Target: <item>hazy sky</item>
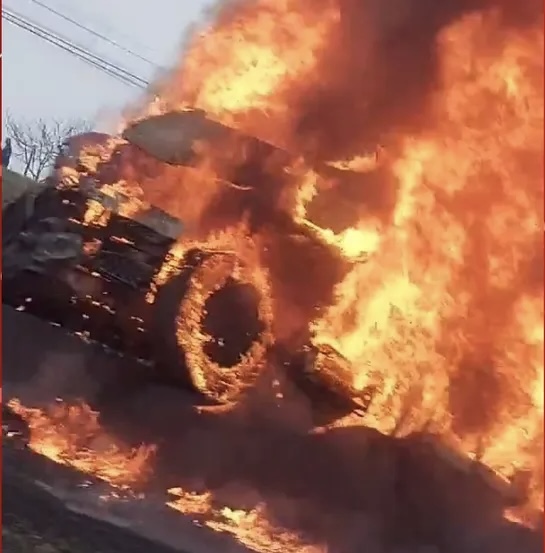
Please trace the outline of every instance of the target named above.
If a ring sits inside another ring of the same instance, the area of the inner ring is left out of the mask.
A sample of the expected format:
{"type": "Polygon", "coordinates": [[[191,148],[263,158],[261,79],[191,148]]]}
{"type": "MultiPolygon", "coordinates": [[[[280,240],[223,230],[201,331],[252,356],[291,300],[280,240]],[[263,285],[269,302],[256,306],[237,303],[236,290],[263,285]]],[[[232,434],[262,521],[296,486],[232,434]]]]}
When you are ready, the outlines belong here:
{"type": "MultiPolygon", "coordinates": [[[[2,29],[3,103],[4,114],[8,109],[16,118],[73,118],[77,117],[104,122],[110,120],[133,98],[137,98],[141,91],[122,83],[30,33],[4,20],[2,29]]],[[[205,7],[211,4],[210,0],[94,0],[38,0],[44,4],[88,27],[160,66],[169,67],[178,59],[181,44],[188,26],[201,18],[205,7]]],[[[124,52],[51,13],[31,0],[4,0],[3,7],[54,32],[147,80],[152,78],[157,68],[124,52]]]]}

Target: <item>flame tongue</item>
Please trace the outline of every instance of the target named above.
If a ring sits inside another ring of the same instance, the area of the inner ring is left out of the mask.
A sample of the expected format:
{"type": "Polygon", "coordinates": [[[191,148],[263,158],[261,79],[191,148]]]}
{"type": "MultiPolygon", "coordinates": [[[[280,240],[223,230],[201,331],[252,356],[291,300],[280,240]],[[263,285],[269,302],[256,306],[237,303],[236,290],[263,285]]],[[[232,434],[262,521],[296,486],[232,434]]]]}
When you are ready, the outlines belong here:
{"type": "Polygon", "coordinates": [[[147,477],[151,459],[155,450],[155,446],[143,446],[133,450],[107,434],[100,427],[98,421],[98,413],[92,411],[88,405],[81,403],[71,405],[61,402],[55,404],[45,411],[24,407],[18,399],[11,399],[7,406],[26,421],[30,430],[29,447],[36,452],[58,463],[76,468],[84,473],[91,474],[117,487],[129,488],[141,483],[147,477]]]}

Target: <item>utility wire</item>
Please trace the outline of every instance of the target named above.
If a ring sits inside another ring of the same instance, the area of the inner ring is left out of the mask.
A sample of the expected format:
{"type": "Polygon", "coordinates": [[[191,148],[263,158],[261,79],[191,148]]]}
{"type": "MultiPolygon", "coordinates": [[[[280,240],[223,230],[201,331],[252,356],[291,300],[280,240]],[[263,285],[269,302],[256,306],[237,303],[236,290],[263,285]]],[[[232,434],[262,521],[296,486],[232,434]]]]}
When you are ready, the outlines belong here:
{"type": "Polygon", "coordinates": [[[26,31],[67,52],[88,64],[119,80],[125,84],[144,88],[148,85],[147,81],[113,63],[109,62],[103,58],[44,27],[10,10],[2,9],[2,17],[8,22],[26,31]]]}
{"type": "Polygon", "coordinates": [[[39,35],[43,38],[49,39],[49,42],[54,41],[56,45],[62,45],[69,48],[70,50],[86,57],[121,76],[125,77],[140,84],[147,85],[147,82],[143,79],[113,63],[110,62],[98,56],[89,50],[73,42],[66,37],[56,33],[49,29],[12,10],[2,9],[3,16],[12,23],[17,24],[27,30],[39,35]]]}
{"type": "Polygon", "coordinates": [[[6,21],[23,29],[53,45],[73,55],[88,64],[127,84],[129,83],[124,79],[120,78],[118,74],[111,72],[106,68],[76,51],[54,40],[50,37],[31,27],[13,18],[3,12],[2,16],[6,21]]]}
{"type": "Polygon", "coordinates": [[[104,35],[70,17],[40,1],[41,0],[30,0],[35,4],[43,8],[66,21],[91,34],[98,38],[99,38],[130,55],[156,68],[160,69],[159,65],[145,57],[124,46],[104,35]]]}

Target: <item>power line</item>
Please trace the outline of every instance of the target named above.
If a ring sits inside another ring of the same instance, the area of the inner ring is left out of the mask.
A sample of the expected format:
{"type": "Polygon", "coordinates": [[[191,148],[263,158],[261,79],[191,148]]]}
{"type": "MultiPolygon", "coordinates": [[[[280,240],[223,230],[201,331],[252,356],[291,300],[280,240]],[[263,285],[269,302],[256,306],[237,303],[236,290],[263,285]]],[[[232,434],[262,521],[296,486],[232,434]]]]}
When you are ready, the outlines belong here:
{"type": "Polygon", "coordinates": [[[13,11],[2,9],[2,17],[8,22],[26,31],[67,52],[88,64],[119,80],[125,84],[145,88],[149,83],[145,80],[115,64],[110,62],[88,50],[74,43],[65,37],[61,36],[46,28],[13,11]]]}
{"type": "Polygon", "coordinates": [[[66,21],[91,34],[98,38],[99,38],[130,55],[156,68],[160,69],[159,65],[145,57],[124,46],[104,35],[87,26],[82,24],[59,11],[38,0],[30,0],[34,3],[66,21]]]}
{"type": "Polygon", "coordinates": [[[131,78],[101,62],[99,58],[95,59],[84,51],[80,51],[71,44],[45,32],[38,28],[12,17],[3,11],[2,17],[8,22],[11,23],[28,32],[65,51],[92,66],[117,79],[124,83],[143,88],[143,85],[131,79],[131,78]]]}
{"type": "Polygon", "coordinates": [[[73,42],[65,36],[58,34],[47,28],[12,10],[2,9],[2,15],[10,22],[28,31],[38,35],[51,43],[58,46],[62,45],[70,50],[70,53],[79,54],[77,57],[83,56],[88,59],[115,73],[145,86],[148,84],[145,80],[113,63],[106,60],[95,54],[89,50],[73,42]]]}

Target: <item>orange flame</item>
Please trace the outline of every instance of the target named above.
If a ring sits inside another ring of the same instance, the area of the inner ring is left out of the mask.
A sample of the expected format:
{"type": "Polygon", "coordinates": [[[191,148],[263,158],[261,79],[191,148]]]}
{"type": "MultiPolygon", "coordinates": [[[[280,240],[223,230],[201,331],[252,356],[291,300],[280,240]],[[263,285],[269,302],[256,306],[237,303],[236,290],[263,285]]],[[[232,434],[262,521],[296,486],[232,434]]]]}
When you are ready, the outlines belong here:
{"type": "MultiPolygon", "coordinates": [[[[362,388],[371,381],[380,383],[381,395],[374,401],[366,422],[386,433],[406,434],[426,428],[454,438],[462,452],[477,457],[509,479],[522,470],[541,475],[542,453],[535,448],[543,434],[543,289],[534,265],[541,263],[543,244],[543,199],[541,162],[543,150],[542,28],[506,26],[495,10],[464,17],[444,28],[437,38],[438,82],[429,98],[429,109],[420,133],[400,133],[386,163],[397,186],[397,196],[390,220],[380,221],[368,214],[341,234],[318,228],[325,241],[336,245],[349,256],[370,255],[369,263],[356,265],[336,288],[336,300],[324,316],[313,322],[315,341],[332,345],[353,363],[355,384],[362,388]]],[[[288,1],[263,0],[230,14],[194,42],[184,62],[157,94],[164,111],[193,103],[223,121],[284,146],[298,141],[292,124],[299,106],[286,105],[286,97],[306,79],[314,83],[319,57],[339,19],[336,11],[316,19],[303,1],[291,12],[288,1]],[[269,25],[273,12],[283,24],[269,25]]],[[[308,175],[301,179],[295,217],[305,222],[307,204],[319,193],[308,175]]],[[[366,144],[352,157],[368,159],[366,144]]],[[[542,493],[533,506],[542,508],[542,493]]],[[[342,160],[330,162],[344,168],[342,160]]],[[[544,487],[541,480],[533,488],[544,487]]]]}
{"type": "MultiPolygon", "coordinates": [[[[365,257],[367,263],[355,264],[336,286],[334,303],[310,324],[316,343],[331,344],[352,363],[354,385],[362,389],[371,383],[379,387],[365,422],[383,432],[403,435],[426,429],[456,444],[459,451],[484,463],[511,481],[528,472],[528,508],[543,511],[543,306],[543,27],[514,17],[524,2],[491,2],[497,9],[445,14],[440,24],[430,17],[426,25],[437,25],[428,46],[433,53],[423,61],[410,50],[414,37],[403,24],[415,14],[390,12],[384,3],[367,3],[364,32],[355,33],[336,0],[324,0],[317,11],[315,0],[255,0],[221,10],[216,23],[194,39],[179,66],[154,89],[154,97],[134,118],[195,106],[206,109],[213,118],[318,162],[361,174],[360,188],[344,204],[355,208],[355,220],[340,232],[309,222],[310,204],[324,192],[311,171],[296,180],[291,216],[351,259],[365,257]],[[388,154],[379,165],[388,177],[373,189],[364,178],[369,168],[369,141],[382,141],[388,154]],[[347,55],[353,40],[359,47],[347,55]],[[408,42],[400,44],[394,37],[403,36],[408,42]],[[361,68],[362,77],[350,72],[361,68]]],[[[210,234],[199,226],[206,208],[219,194],[217,167],[211,161],[194,181],[180,193],[180,172],[170,167],[146,184],[163,182],[160,192],[145,192],[163,200],[162,206],[189,219],[200,241],[210,234]],[[193,209],[186,198],[194,192],[196,205],[193,209]]],[[[135,174],[129,180],[136,189],[148,178],[135,174]]],[[[428,38],[419,30],[418,49],[428,38]]],[[[341,184],[332,188],[341,197],[341,184]]],[[[233,240],[237,249],[245,240],[233,240]]]]}
{"type": "Polygon", "coordinates": [[[36,452],[60,464],[70,466],[87,474],[91,474],[117,487],[126,488],[133,487],[145,480],[148,475],[150,464],[155,450],[155,446],[142,446],[136,449],[129,448],[102,430],[98,422],[98,413],[91,410],[89,406],[83,403],[70,405],[60,401],[44,411],[23,406],[18,399],[11,399],[8,404],[11,410],[22,417],[28,425],[30,432],[29,447],[36,452]]]}

